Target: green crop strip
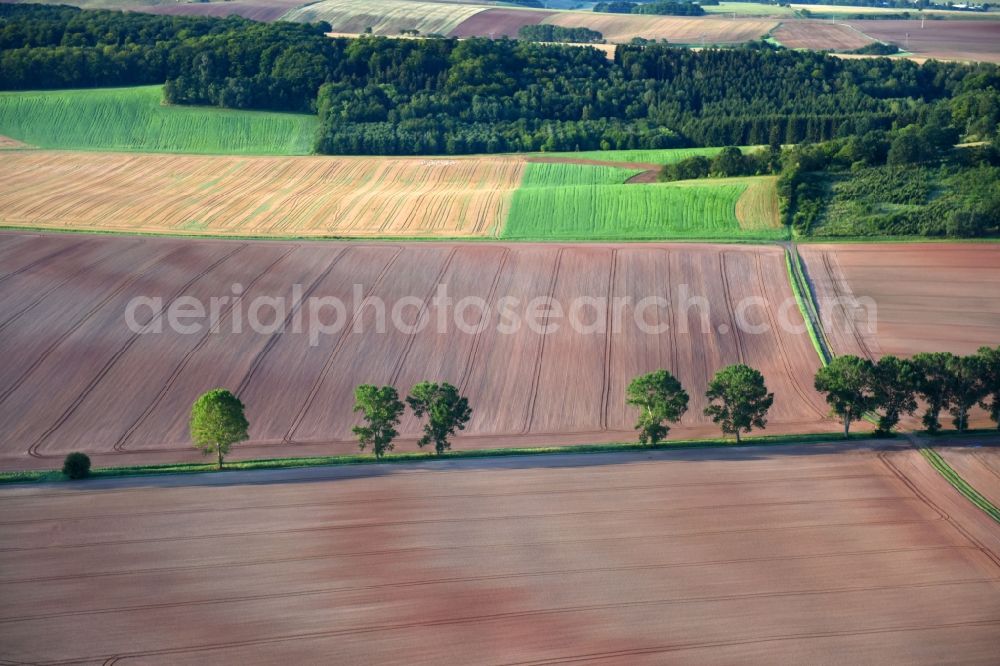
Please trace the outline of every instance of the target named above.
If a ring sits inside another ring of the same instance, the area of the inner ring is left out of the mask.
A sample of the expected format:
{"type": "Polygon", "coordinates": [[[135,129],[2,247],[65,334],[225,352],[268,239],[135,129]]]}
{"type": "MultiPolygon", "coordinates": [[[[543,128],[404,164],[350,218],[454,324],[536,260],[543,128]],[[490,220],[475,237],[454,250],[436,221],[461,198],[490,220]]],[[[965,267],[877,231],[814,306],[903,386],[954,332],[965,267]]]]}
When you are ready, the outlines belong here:
{"type": "Polygon", "coordinates": [[[922,447],[918,450],[928,462],[959,492],[987,514],[995,521],[1000,523],[1000,510],[966,481],[935,451],[928,447],[922,447]]]}
{"type": "MultiPolygon", "coordinates": [[[[821,343],[819,334],[815,327],[812,315],[807,305],[806,296],[802,293],[802,289],[809,289],[804,281],[800,284],[799,276],[793,266],[793,262],[790,251],[786,249],[785,254],[786,265],[789,282],[805,324],[812,344],[822,364],[827,365],[830,359],[825,346],[821,343]]],[[[811,298],[811,290],[808,298],[811,298]]]]}

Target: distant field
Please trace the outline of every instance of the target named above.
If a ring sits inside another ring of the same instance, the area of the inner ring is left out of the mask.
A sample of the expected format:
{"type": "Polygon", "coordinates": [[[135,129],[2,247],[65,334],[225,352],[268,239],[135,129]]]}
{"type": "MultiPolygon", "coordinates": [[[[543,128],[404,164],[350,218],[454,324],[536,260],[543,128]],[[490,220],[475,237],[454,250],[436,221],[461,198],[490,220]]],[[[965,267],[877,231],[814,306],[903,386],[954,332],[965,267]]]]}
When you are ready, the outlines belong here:
{"type": "Polygon", "coordinates": [[[309,236],[495,236],[506,217],[511,194],[520,182],[524,161],[516,158],[429,159],[307,157],[231,157],[21,151],[5,154],[0,166],[0,224],[21,227],[212,235],[309,236]]]}
{"type": "Polygon", "coordinates": [[[215,154],[302,155],[310,153],[318,120],[312,115],[229,110],[201,107],[163,106],[160,86],[130,88],[32,92],[0,93],[0,134],[43,148],[58,149],[196,153],[215,154]]]}
{"type": "Polygon", "coordinates": [[[540,156],[628,163],[667,164],[674,163],[693,156],[705,156],[712,157],[722,150],[721,147],[701,148],[660,149],[652,150],[621,150],[541,153],[540,156]]]}
{"type": "Polygon", "coordinates": [[[325,0],[289,11],[282,19],[299,22],[328,21],[335,32],[362,33],[369,27],[376,35],[398,35],[401,30],[418,30],[424,34],[448,34],[467,19],[490,8],[485,5],[468,5],[427,2],[409,2],[402,0],[380,0],[376,3],[365,0],[325,0]]]}
{"type": "Polygon", "coordinates": [[[773,179],[766,179],[771,185],[763,184],[760,178],[704,180],[662,184],[627,185],[611,182],[615,177],[626,178],[635,171],[578,165],[540,164],[528,163],[523,184],[514,194],[509,217],[501,237],[513,239],[663,239],[686,238],[782,238],[786,233],[777,226],[776,214],[767,224],[768,210],[772,210],[767,188],[773,189],[773,179]],[[749,192],[750,199],[741,206],[739,202],[749,192]],[[592,169],[602,169],[587,179],[592,169]],[[744,219],[737,216],[738,207],[744,219]]]}
{"type": "Polygon", "coordinates": [[[875,41],[860,29],[844,24],[838,24],[814,20],[792,20],[783,22],[780,26],[771,33],[772,37],[787,48],[800,49],[846,51],[857,49],[865,46],[875,41]]]}
{"type": "Polygon", "coordinates": [[[665,39],[671,42],[683,44],[719,44],[740,43],[761,38],[777,25],[777,21],[759,18],[726,19],[722,17],[679,17],[573,12],[564,12],[546,18],[542,23],[571,27],[584,27],[601,32],[608,42],[619,43],[627,42],[636,37],[651,39],[665,39]]]}
{"type": "Polygon", "coordinates": [[[780,16],[793,15],[795,11],[792,7],[773,5],[764,3],[740,2],[720,2],[719,5],[712,5],[703,7],[706,13],[711,14],[736,14],[740,16],[780,16]]]}

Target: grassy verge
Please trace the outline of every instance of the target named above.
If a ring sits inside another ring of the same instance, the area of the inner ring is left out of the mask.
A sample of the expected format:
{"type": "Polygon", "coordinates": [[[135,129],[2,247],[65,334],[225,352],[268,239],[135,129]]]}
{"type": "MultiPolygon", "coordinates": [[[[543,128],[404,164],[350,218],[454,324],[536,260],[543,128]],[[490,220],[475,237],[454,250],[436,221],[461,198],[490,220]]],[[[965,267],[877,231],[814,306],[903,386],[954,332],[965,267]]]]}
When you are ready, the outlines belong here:
{"type": "Polygon", "coordinates": [[[791,251],[785,250],[786,267],[790,284],[797,303],[804,320],[813,347],[824,366],[830,361],[831,357],[826,347],[821,341],[820,334],[815,328],[813,314],[808,305],[812,303],[811,290],[807,295],[803,293],[808,287],[801,272],[801,268],[798,264],[798,257],[793,261],[791,251]]]}
{"type": "Polygon", "coordinates": [[[989,515],[995,521],[1000,523],[1000,510],[968,483],[935,451],[928,447],[922,447],[918,450],[928,462],[957,490],[979,508],[989,515]]]}
{"type": "MultiPolygon", "coordinates": [[[[653,447],[627,442],[567,446],[563,447],[505,448],[448,452],[442,456],[420,451],[387,454],[379,464],[400,464],[438,460],[449,460],[523,456],[608,453],[696,449],[786,445],[843,442],[843,437],[833,433],[818,433],[797,435],[764,435],[744,438],[738,446],[733,439],[683,440],[664,443],[653,447]]],[[[224,471],[268,470],[372,464],[377,462],[372,455],[355,454],[351,455],[247,460],[226,463],[224,471]]],[[[214,463],[182,463],[98,468],[91,471],[90,479],[169,474],[185,474],[218,472],[214,463]]],[[[69,482],[58,470],[0,472],[0,483],[69,482]]],[[[864,434],[852,434],[850,440],[861,440],[871,438],[864,434]]]]}

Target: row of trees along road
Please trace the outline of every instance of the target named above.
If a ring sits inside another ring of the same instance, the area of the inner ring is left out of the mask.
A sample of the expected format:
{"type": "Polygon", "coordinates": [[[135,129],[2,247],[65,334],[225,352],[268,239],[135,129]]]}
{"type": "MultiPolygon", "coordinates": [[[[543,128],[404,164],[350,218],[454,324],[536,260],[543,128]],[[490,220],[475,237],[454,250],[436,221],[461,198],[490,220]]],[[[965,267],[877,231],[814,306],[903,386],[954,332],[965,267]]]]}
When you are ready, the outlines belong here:
{"type": "Polygon", "coordinates": [[[888,435],[904,415],[911,415],[918,410],[918,399],[926,405],[921,423],[932,434],[942,429],[939,419],[942,410],[952,414],[954,427],[961,432],[968,428],[970,410],[977,404],[988,411],[992,420],[1000,426],[1000,348],[981,347],[975,355],[959,356],[946,352],[922,353],[908,359],[886,356],[876,361],[849,355],[837,357],[815,374],[815,389],[824,394],[833,412],[843,420],[845,438],[849,435],[850,425],[872,411],[878,414],[876,435],[888,435]]]}
{"type": "MultiPolygon", "coordinates": [[[[706,392],[709,403],[704,412],[726,434],[733,434],[739,444],[741,432],[749,433],[754,428],[766,428],[767,413],[773,403],[774,394],[767,391],[763,375],[758,370],[738,363],[719,370],[710,383],[706,392]]],[[[655,445],[664,439],[669,432],[668,423],[676,423],[687,412],[689,396],[675,377],[666,370],[659,370],[636,378],[628,385],[626,403],[640,409],[639,419],[635,427],[639,432],[640,443],[655,445]]]]}
{"type": "MultiPolygon", "coordinates": [[[[970,410],[978,404],[988,411],[1000,428],[1000,348],[983,347],[975,355],[959,356],[944,352],[919,354],[908,360],[888,355],[876,361],[849,355],[836,357],[815,374],[815,389],[824,395],[833,412],[843,420],[845,437],[849,436],[851,423],[874,411],[878,416],[876,435],[888,435],[904,415],[914,414],[920,399],[926,405],[922,423],[930,433],[941,429],[939,414],[947,409],[957,430],[967,430],[970,410]]],[[[450,449],[450,438],[470,421],[472,409],[456,387],[447,383],[422,382],[414,386],[403,402],[394,386],[360,385],[355,392],[354,412],[360,412],[364,424],[352,428],[362,450],[370,447],[377,460],[393,449],[398,427],[407,405],[418,419],[427,417],[418,446],[433,445],[438,456],[450,449]]],[[[738,444],[742,433],[765,428],[775,394],[768,392],[763,375],[753,368],[739,363],[717,371],[705,393],[708,403],[703,412],[727,435],[735,435],[738,444]]],[[[636,377],[627,388],[626,403],[639,409],[637,425],[640,443],[654,445],[664,440],[670,431],[668,423],[677,423],[688,410],[689,396],[680,383],[667,369],[636,377]]],[[[243,403],[228,390],[219,388],[203,394],[192,407],[190,430],[195,446],[207,455],[216,454],[220,470],[232,444],[248,439],[248,424],[243,403]]]]}

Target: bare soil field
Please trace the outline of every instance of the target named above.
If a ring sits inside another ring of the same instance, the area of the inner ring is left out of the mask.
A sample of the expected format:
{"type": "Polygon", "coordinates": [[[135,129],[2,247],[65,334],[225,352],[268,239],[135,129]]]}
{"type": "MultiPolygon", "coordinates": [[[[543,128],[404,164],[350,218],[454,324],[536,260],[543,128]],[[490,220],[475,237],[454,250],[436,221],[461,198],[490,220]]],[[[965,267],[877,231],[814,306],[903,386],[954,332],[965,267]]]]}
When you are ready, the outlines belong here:
{"type": "Polygon", "coordinates": [[[995,524],[947,485],[916,452],[814,446],[457,461],[406,466],[374,466],[89,482],[86,486],[0,487],[0,657],[17,663],[317,663],[335,655],[341,663],[482,664],[594,661],[627,664],[824,663],[833,655],[849,655],[857,663],[994,664],[1000,619],[1000,586],[995,524]]]}
{"type": "Polygon", "coordinates": [[[498,38],[504,36],[512,38],[516,38],[521,27],[528,25],[537,25],[555,12],[534,11],[500,8],[492,8],[476,14],[465,20],[452,31],[449,36],[462,38],[480,36],[487,36],[498,38]]]}
{"type": "Polygon", "coordinates": [[[1000,21],[925,21],[923,29],[919,20],[880,20],[876,21],[853,21],[848,24],[876,39],[897,44],[900,48],[922,56],[947,60],[962,60],[1000,62],[1000,21]]]}
{"type": "Polygon", "coordinates": [[[996,506],[1000,506],[1000,448],[994,447],[969,447],[935,446],[935,449],[960,476],[996,506]]]}
{"type": "Polygon", "coordinates": [[[811,20],[783,20],[780,26],[771,33],[774,38],[787,48],[802,49],[845,51],[857,49],[875,41],[862,32],[862,28],[855,28],[843,23],[833,24],[825,21],[811,20]]]}
{"type": "Polygon", "coordinates": [[[218,2],[181,2],[174,4],[165,4],[150,6],[136,6],[129,9],[146,13],[168,15],[182,15],[224,17],[236,15],[252,20],[268,22],[277,20],[291,10],[306,4],[309,0],[235,0],[218,2]]]}
{"type": "MultiPolygon", "coordinates": [[[[252,440],[236,448],[238,458],[353,453],[353,389],[361,383],[394,384],[403,392],[420,380],[450,381],[468,395],[475,411],[469,429],[455,441],[458,448],[508,447],[632,440],[635,413],[624,405],[624,389],[633,376],[663,367],[675,372],[691,394],[690,410],[671,435],[677,438],[718,436],[718,429],[701,415],[708,378],[724,365],[742,361],[761,369],[776,398],[766,433],[836,432],[821,398],[810,389],[818,361],[791,295],[781,248],[684,244],[605,245],[310,243],[45,236],[0,233],[0,420],[0,464],[4,469],[57,467],[65,453],[79,449],[95,455],[95,465],[200,459],[187,438],[189,406],[201,392],[221,385],[237,392],[248,407],[252,440]],[[194,332],[176,332],[160,316],[179,296],[189,296],[210,307],[210,299],[231,296],[239,283],[243,300],[217,310],[217,333],[208,329],[207,311],[194,332]],[[137,326],[164,322],[162,334],[126,327],[127,303],[138,296],[163,300],[136,313],[137,326]],[[325,334],[313,324],[309,297],[341,299],[344,312],[328,307],[316,316],[331,328],[325,334]],[[563,309],[560,318],[530,304],[549,296],[563,309]],[[470,296],[483,301],[459,312],[458,304],[470,296]],[[452,304],[434,298],[443,284],[452,304]],[[262,302],[257,297],[278,298],[284,309],[262,302]],[[411,331],[422,311],[427,325],[411,331]],[[393,307],[402,326],[393,326],[393,307]]],[[[413,449],[419,425],[408,417],[401,426],[401,449],[413,449]]]]}
{"type": "Polygon", "coordinates": [[[524,163],[522,158],[496,157],[440,159],[426,158],[231,157],[38,151],[6,154],[0,169],[0,224],[38,228],[83,229],[223,235],[341,236],[494,236],[505,222],[512,192],[520,185],[524,163]]]}
{"type": "Polygon", "coordinates": [[[1000,344],[1000,244],[881,244],[801,245],[800,250],[822,311],[824,303],[832,305],[824,315],[826,332],[835,353],[864,355],[875,359],[886,353],[906,357],[921,352],[948,351],[958,354],[973,353],[979,346],[1000,344]],[[873,326],[869,326],[869,311],[857,298],[871,298],[875,304],[873,326]]]}
{"type": "Polygon", "coordinates": [[[626,43],[637,37],[652,39],[666,39],[671,42],[686,44],[721,44],[740,43],[761,38],[779,24],[775,20],[759,18],[741,18],[737,19],[718,17],[669,17],[581,12],[563,12],[547,18],[543,23],[570,27],[584,27],[601,32],[607,41],[613,43],[626,43]]]}

